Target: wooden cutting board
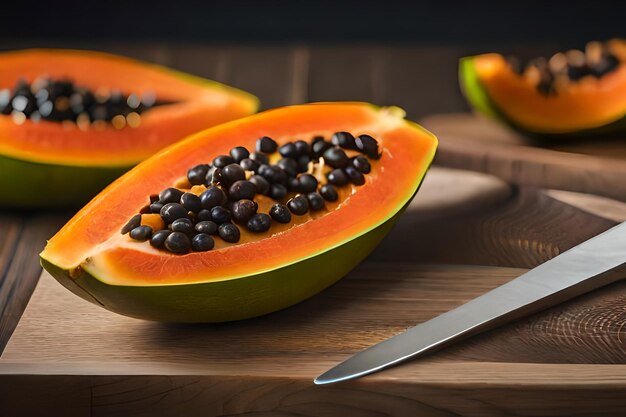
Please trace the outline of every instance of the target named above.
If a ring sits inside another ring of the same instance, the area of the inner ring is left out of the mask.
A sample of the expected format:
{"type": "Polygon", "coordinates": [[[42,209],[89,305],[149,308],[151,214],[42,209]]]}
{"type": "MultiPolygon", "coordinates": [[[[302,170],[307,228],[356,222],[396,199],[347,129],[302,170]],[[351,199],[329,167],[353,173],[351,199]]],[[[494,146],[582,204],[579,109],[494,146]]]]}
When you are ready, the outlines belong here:
{"type": "Polygon", "coordinates": [[[335,286],[294,307],[258,319],[214,325],[168,325],[121,317],[79,299],[44,274],[0,361],[0,416],[202,415],[293,416],[379,416],[582,415],[619,416],[626,410],[626,282],[620,282],[541,313],[468,340],[443,351],[355,381],[320,387],[312,384],[313,378],[349,355],[459,305],[515,277],[530,267],[615,224],[626,204],[574,193],[533,190],[515,191],[501,181],[478,173],[433,168],[417,198],[394,231],[371,257],[335,286]]]}
{"type": "Polygon", "coordinates": [[[445,166],[487,173],[497,176],[511,183],[595,194],[626,201],[626,136],[622,138],[603,139],[534,141],[495,122],[469,113],[435,115],[424,118],[421,122],[426,127],[436,133],[441,142],[437,152],[437,163],[445,166]]]}

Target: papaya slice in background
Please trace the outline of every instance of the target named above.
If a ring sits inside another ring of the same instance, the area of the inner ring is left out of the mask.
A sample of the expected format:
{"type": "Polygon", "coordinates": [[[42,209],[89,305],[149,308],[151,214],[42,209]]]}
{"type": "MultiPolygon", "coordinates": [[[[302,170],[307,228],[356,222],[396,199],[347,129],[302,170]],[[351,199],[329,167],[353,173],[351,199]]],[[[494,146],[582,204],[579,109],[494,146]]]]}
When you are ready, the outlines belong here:
{"type": "Polygon", "coordinates": [[[308,298],[337,281],[358,264],[382,239],[417,191],[435,154],[437,140],[431,133],[404,118],[404,112],[396,107],[380,108],[364,103],[319,103],[286,107],[264,112],[205,130],[165,149],[140,164],[111,184],[72,218],[48,243],[41,255],[42,265],[63,285],[81,297],[117,313],[144,319],[173,322],[218,322],[249,318],[281,309],[308,298]],[[284,230],[270,231],[255,238],[207,251],[177,255],[153,248],[148,242],[135,242],[119,232],[144,205],[149,195],[157,194],[183,178],[190,167],[205,163],[237,146],[253,149],[258,138],[269,135],[280,145],[296,139],[305,139],[321,135],[327,138],[337,130],[370,135],[377,139],[383,155],[374,162],[364,184],[355,188],[347,197],[321,215],[284,230]]]}
{"type": "MultiPolygon", "coordinates": [[[[550,80],[543,86],[549,89],[542,92],[538,85],[540,76],[527,68],[524,74],[519,73],[504,56],[494,53],[463,58],[460,62],[459,75],[462,90],[470,105],[478,112],[488,117],[506,124],[521,132],[534,136],[551,138],[566,137],[588,137],[626,132],[626,42],[621,40],[611,40],[604,45],[614,63],[608,72],[595,71],[592,64],[582,61],[580,69],[568,65],[564,53],[555,54],[556,59],[546,60],[538,68],[563,67],[555,73],[543,72],[550,80]],[[558,63],[559,57],[563,64],[558,63]]],[[[573,51],[579,53],[572,55],[586,59],[583,51],[573,51]]]]}
{"type": "Polygon", "coordinates": [[[258,100],[254,96],[222,84],[158,66],[104,53],[72,50],[33,49],[0,54],[0,89],[12,89],[19,79],[30,83],[42,76],[58,79],[69,79],[77,85],[95,91],[99,89],[116,89],[126,96],[133,94],[152,93],[167,105],[156,106],[141,114],[140,126],[117,129],[112,127],[80,129],[76,124],[42,120],[37,122],[28,119],[18,125],[10,115],[0,115],[0,202],[6,207],[70,206],[85,202],[122,173],[162,148],[202,129],[254,113],[258,107],[258,100]]]}

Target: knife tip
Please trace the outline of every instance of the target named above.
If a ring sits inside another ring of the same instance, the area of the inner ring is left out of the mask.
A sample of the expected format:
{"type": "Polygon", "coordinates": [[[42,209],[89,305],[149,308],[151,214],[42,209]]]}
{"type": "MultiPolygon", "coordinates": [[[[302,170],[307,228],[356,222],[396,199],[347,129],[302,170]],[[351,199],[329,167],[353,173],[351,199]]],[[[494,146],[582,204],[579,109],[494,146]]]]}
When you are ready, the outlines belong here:
{"type": "Polygon", "coordinates": [[[344,374],[337,372],[337,368],[333,368],[320,375],[316,378],[313,381],[315,385],[325,385],[335,383],[352,379],[361,375],[349,374],[344,374]]]}
{"type": "Polygon", "coordinates": [[[325,377],[325,374],[322,374],[314,379],[313,381],[315,385],[324,385],[329,384],[333,382],[337,382],[333,379],[332,379],[325,377]]]}

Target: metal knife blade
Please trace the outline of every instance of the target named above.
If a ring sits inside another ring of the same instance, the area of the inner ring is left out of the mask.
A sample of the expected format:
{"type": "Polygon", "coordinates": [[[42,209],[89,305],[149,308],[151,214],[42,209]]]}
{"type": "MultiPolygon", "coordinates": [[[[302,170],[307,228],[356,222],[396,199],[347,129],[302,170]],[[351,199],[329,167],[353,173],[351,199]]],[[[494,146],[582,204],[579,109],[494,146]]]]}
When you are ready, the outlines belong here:
{"type": "Polygon", "coordinates": [[[621,268],[626,262],[626,221],[595,237],[584,242],[527,272],[515,279],[482,295],[455,309],[445,313],[358,353],[314,379],[315,384],[327,384],[355,378],[370,374],[423,354],[449,345],[459,340],[555,305],[582,294],[626,277],[626,268],[621,268]]]}

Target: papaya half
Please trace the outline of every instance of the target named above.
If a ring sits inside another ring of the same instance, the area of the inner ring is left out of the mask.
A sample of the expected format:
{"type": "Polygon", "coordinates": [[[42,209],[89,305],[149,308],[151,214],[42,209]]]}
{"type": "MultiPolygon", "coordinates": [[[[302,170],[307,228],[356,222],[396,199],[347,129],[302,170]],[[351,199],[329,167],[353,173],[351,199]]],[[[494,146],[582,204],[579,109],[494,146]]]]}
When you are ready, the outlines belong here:
{"type": "Polygon", "coordinates": [[[588,137],[626,132],[626,41],[614,39],[605,43],[589,42],[584,50],[571,50],[555,54],[549,58],[535,58],[524,65],[516,58],[493,53],[463,58],[460,62],[459,76],[461,88],[470,105],[478,112],[490,118],[506,124],[519,131],[533,136],[550,138],[567,137],[588,137]]]}
{"type": "Polygon", "coordinates": [[[220,322],[250,318],[285,308],[318,293],[348,273],[380,242],[417,191],[435,154],[437,140],[431,133],[406,119],[400,108],[379,108],[367,103],[318,103],[285,107],[266,111],[202,131],[157,153],[120,177],[85,206],[49,241],[40,256],[43,267],[65,287],[86,300],[120,314],[143,319],[171,322],[220,322]],[[195,224],[193,250],[189,250],[189,224],[195,224]],[[228,200],[213,201],[226,190],[228,200]],[[234,229],[238,229],[236,240],[230,240],[234,229]],[[199,221],[206,211],[209,220],[199,221]],[[298,167],[294,160],[307,162],[298,167]],[[205,170],[198,181],[197,171],[205,170]],[[163,248],[162,234],[168,237],[163,248]],[[245,210],[251,207],[252,212],[245,216],[245,210]],[[177,209],[183,213],[171,217],[177,209]],[[246,175],[239,177],[244,166],[246,175]],[[181,241],[187,245],[181,252],[181,241]]]}
{"type": "Polygon", "coordinates": [[[86,202],[115,178],[158,150],[193,133],[221,123],[254,113],[259,105],[255,96],[218,83],[158,66],[105,53],[73,50],[34,49],[0,53],[0,184],[0,201],[4,207],[71,206],[86,202]],[[155,97],[158,105],[146,106],[138,97],[155,97]],[[85,107],[88,98],[90,108],[85,107]]]}

